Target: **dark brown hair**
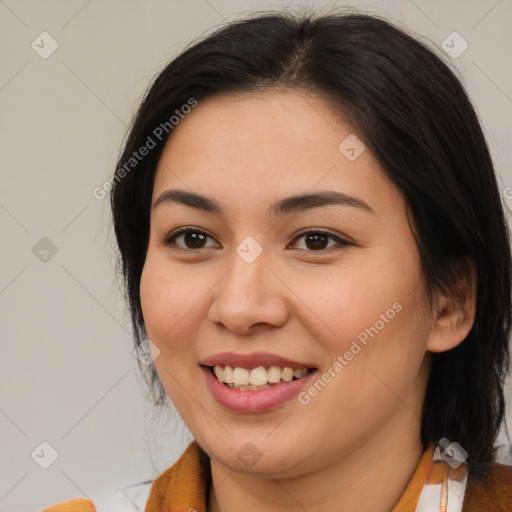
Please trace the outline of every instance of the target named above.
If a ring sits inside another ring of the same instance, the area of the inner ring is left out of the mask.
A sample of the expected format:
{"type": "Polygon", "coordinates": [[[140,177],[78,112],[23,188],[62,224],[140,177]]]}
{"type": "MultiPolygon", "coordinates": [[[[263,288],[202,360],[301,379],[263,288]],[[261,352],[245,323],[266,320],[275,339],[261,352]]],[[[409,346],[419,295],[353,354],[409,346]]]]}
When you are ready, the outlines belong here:
{"type": "MultiPolygon", "coordinates": [[[[503,381],[508,367],[511,314],[511,259],[508,231],[491,158],[477,117],[462,85],[448,66],[425,45],[383,19],[363,14],[312,16],[296,16],[286,13],[264,14],[228,24],[180,53],[156,77],[137,112],[118,163],[120,169],[154,132],[192,98],[199,102],[218,93],[259,91],[271,88],[296,88],[322,94],[352,125],[393,182],[401,191],[411,214],[428,295],[435,290],[454,292],[456,283],[456,263],[467,257],[475,264],[477,275],[477,306],[475,322],[467,338],[453,350],[434,354],[423,410],[421,433],[424,444],[445,437],[457,442],[469,453],[468,464],[492,459],[492,450],[504,413],[503,381]]],[[[146,336],[140,301],[139,285],[148,244],[152,190],[155,171],[166,139],[167,133],[135,168],[114,183],[111,198],[114,225],[120,254],[120,271],[124,278],[137,347],[146,336]]],[[[149,378],[159,394],[157,403],[164,403],[165,392],[152,365],[149,378]]]]}

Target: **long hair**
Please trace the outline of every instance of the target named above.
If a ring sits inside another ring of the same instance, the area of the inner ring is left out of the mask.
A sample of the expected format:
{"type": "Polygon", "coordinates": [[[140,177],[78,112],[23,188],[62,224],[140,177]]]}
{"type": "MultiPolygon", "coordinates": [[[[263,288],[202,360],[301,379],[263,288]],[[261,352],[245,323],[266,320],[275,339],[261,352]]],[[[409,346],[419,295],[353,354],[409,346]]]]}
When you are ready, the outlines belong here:
{"type": "MultiPolygon", "coordinates": [[[[140,300],[139,285],[149,239],[151,197],[155,171],[167,137],[172,135],[172,130],[154,131],[185,105],[224,92],[255,92],[271,88],[298,89],[327,97],[330,107],[352,125],[393,183],[400,189],[411,215],[428,297],[436,290],[456,294],[456,264],[467,257],[475,264],[477,276],[477,307],[474,325],[465,340],[452,350],[434,354],[423,407],[421,435],[424,444],[446,437],[459,443],[469,453],[468,464],[492,459],[493,447],[504,413],[503,382],[508,368],[511,319],[511,260],[509,235],[492,161],[480,123],[459,79],[441,59],[418,40],[382,18],[360,14],[341,14],[296,16],[286,13],[265,13],[230,23],[185,49],[160,72],[148,90],[136,114],[116,167],[111,198],[114,227],[120,253],[119,268],[124,280],[137,347],[146,336],[140,300]],[[125,168],[133,152],[147,144],[149,136],[156,146],[132,169],[125,168]]],[[[148,376],[161,404],[166,394],[153,365],[148,376]]]]}

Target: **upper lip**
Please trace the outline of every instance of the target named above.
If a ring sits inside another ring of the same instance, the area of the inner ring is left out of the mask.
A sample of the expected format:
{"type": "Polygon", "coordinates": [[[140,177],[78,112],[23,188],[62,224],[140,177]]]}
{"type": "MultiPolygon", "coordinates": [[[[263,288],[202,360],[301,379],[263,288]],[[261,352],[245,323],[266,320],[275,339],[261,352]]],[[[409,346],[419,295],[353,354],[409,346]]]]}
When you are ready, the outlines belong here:
{"type": "Polygon", "coordinates": [[[284,357],[273,354],[260,352],[248,354],[239,354],[231,352],[224,352],[210,356],[203,360],[200,364],[204,366],[228,366],[245,368],[250,369],[260,367],[268,367],[272,366],[285,367],[289,367],[293,369],[308,368],[315,368],[310,364],[294,361],[284,357]]]}

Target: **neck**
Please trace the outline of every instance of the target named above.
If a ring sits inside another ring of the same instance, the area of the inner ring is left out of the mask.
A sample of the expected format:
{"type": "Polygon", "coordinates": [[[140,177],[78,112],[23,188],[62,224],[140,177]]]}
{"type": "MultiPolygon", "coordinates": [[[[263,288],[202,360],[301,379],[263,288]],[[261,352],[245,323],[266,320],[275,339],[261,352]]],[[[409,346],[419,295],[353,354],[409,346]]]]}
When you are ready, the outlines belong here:
{"type": "Polygon", "coordinates": [[[212,480],[208,510],[212,512],[222,512],[242,509],[246,512],[266,511],[313,512],[332,510],[367,512],[389,512],[398,502],[418,464],[424,450],[419,433],[419,424],[412,427],[409,422],[405,428],[397,431],[396,424],[384,428],[393,435],[386,442],[382,437],[361,443],[334,464],[313,473],[307,473],[291,478],[279,478],[277,474],[253,475],[235,472],[217,461],[211,460],[212,480]]]}

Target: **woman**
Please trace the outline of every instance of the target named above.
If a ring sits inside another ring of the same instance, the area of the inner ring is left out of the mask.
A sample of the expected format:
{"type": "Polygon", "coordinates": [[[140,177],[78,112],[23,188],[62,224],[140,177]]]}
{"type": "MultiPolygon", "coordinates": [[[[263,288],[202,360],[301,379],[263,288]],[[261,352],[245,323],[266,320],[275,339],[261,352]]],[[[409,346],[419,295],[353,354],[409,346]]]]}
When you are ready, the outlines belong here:
{"type": "MultiPolygon", "coordinates": [[[[298,18],[288,14],[270,14],[232,23],[179,54],[156,78],[139,108],[112,181],[113,217],[137,347],[152,350],[151,381],[161,404],[168,395],[195,439],[180,459],[151,484],[145,511],[356,510],[360,512],[512,510],[512,468],[493,462],[493,447],[504,413],[503,382],[507,368],[511,309],[511,262],[508,233],[492,163],[479,122],[461,84],[447,66],[425,46],[382,19],[359,14],[298,18]]],[[[89,500],[74,500],[45,510],[96,510],[89,500]]]]}

